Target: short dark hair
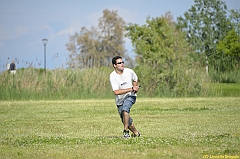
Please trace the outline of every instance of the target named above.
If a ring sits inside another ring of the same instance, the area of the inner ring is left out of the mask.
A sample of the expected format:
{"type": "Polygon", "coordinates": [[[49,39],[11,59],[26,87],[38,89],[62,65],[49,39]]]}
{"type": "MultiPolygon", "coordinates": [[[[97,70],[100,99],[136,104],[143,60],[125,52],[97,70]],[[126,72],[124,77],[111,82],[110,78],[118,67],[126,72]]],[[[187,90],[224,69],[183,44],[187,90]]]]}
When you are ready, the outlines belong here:
{"type": "Polygon", "coordinates": [[[117,59],[121,59],[123,58],[119,56],[115,56],[112,60],[112,64],[114,68],[114,64],[116,64],[117,59]]]}

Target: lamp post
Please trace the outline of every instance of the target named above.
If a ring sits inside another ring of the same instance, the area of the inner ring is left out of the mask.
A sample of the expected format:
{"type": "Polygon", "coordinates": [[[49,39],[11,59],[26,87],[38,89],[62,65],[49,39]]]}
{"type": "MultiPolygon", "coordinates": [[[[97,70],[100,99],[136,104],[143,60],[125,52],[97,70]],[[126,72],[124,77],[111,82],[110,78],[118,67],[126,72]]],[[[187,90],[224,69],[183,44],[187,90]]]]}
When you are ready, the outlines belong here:
{"type": "Polygon", "coordinates": [[[46,47],[48,40],[49,39],[42,39],[42,40],[44,47],[44,66],[45,76],[46,74],[46,47]]]}

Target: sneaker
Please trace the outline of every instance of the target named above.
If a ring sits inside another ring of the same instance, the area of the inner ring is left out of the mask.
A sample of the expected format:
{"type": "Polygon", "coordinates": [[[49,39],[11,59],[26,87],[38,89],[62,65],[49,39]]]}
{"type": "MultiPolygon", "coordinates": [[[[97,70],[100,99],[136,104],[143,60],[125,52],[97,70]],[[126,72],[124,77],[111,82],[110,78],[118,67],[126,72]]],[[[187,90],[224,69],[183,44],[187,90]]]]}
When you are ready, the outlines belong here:
{"type": "Polygon", "coordinates": [[[140,137],[141,135],[138,131],[138,135],[132,134],[132,137],[140,137]]]}
{"type": "Polygon", "coordinates": [[[130,138],[129,131],[130,130],[124,130],[123,133],[123,137],[127,139],[130,138]]]}

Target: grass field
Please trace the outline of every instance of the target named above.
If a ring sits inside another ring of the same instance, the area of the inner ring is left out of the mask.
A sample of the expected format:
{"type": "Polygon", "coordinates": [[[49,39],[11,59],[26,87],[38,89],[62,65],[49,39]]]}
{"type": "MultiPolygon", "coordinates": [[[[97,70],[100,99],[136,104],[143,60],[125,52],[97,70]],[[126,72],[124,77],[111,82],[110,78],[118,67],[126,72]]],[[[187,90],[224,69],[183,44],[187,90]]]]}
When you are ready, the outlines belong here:
{"type": "Polygon", "coordinates": [[[51,101],[0,101],[0,117],[1,121],[0,130],[0,158],[4,159],[9,158],[37,158],[66,159],[79,158],[120,159],[131,158],[217,158],[223,158],[231,157],[240,158],[240,97],[226,97],[222,98],[139,98],[131,111],[131,115],[137,128],[143,135],[139,138],[122,139],[122,126],[113,99],[105,100],[73,100],[51,101]]]}

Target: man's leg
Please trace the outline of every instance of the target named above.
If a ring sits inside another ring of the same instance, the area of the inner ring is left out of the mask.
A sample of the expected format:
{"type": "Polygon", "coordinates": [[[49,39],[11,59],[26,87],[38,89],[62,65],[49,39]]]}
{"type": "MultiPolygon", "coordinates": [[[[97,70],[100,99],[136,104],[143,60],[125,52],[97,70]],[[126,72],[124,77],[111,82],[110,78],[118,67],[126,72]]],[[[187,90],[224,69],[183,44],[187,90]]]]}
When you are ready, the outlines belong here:
{"type": "Polygon", "coordinates": [[[133,123],[131,123],[130,127],[129,125],[130,115],[125,111],[123,111],[123,118],[124,130],[130,129],[128,130],[132,131],[135,136],[140,136],[139,132],[138,132],[133,123]]]}
{"type": "Polygon", "coordinates": [[[123,110],[122,113],[122,120],[124,127],[124,129],[123,134],[124,138],[130,138],[130,136],[128,128],[129,123],[130,119],[129,113],[123,110]]]}
{"type": "Polygon", "coordinates": [[[123,112],[123,118],[124,130],[127,130],[128,129],[130,116],[129,113],[123,110],[122,114],[123,112]]]}
{"type": "Polygon", "coordinates": [[[138,136],[139,134],[139,133],[135,127],[133,123],[129,126],[128,125],[129,130],[133,132],[134,134],[134,135],[138,136]]]}
{"type": "Polygon", "coordinates": [[[130,117],[130,110],[133,104],[135,103],[136,97],[128,97],[124,102],[122,106],[123,106],[121,112],[122,121],[124,126],[124,130],[123,133],[125,138],[129,138],[130,137],[129,132],[128,128],[129,129],[132,131],[132,129],[135,133],[137,132],[133,129],[136,127],[133,126],[132,128],[132,124],[133,120],[130,117]],[[130,129],[129,127],[130,125],[130,129]]]}

